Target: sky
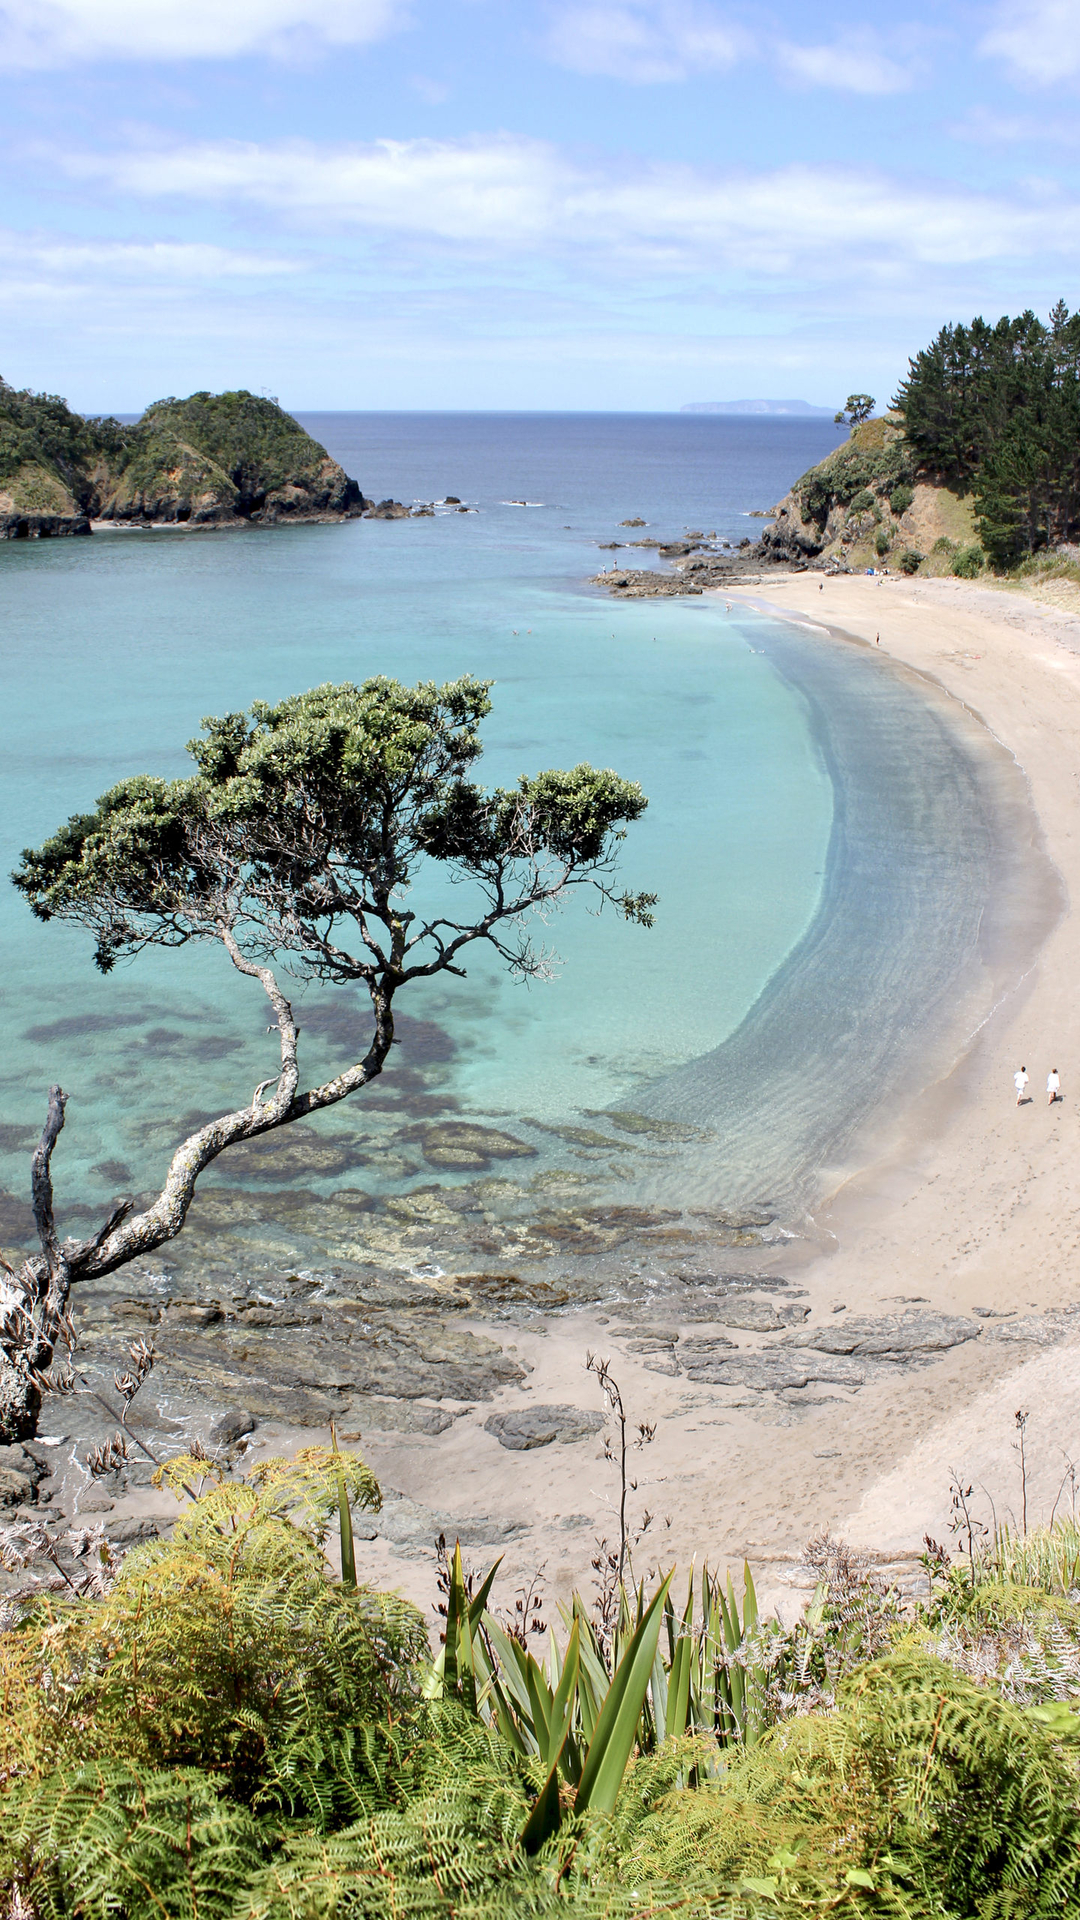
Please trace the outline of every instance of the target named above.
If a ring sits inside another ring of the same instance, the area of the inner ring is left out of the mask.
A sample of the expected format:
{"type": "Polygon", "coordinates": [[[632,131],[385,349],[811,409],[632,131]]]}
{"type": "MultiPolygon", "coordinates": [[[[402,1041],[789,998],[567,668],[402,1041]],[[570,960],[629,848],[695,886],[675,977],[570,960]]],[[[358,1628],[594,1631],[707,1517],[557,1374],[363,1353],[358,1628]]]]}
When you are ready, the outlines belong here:
{"type": "Polygon", "coordinates": [[[0,0],[0,374],[12,384],[62,393],[82,411],[136,411],[164,394],[242,386],[275,394],[290,408],[674,409],[687,402],[768,395],[836,406],[854,389],[888,400],[912,355],[947,321],[1080,300],[1080,0],[922,0],[883,8],[714,0],[0,0]]]}

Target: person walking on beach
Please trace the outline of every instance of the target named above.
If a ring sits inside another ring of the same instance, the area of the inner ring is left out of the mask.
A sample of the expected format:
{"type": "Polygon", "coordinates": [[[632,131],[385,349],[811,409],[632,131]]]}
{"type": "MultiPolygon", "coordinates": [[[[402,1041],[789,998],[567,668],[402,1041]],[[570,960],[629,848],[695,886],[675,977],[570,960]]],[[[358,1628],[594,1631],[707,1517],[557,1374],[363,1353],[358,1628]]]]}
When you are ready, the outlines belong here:
{"type": "Polygon", "coordinates": [[[1016,1089],[1016,1103],[1018,1107],[1024,1103],[1029,1078],[1025,1065],[1014,1073],[1014,1085],[1016,1089]]]}
{"type": "Polygon", "coordinates": [[[1053,1067],[1048,1074],[1047,1082],[1048,1107],[1054,1105],[1060,1098],[1060,1078],[1057,1068],[1053,1067]]]}

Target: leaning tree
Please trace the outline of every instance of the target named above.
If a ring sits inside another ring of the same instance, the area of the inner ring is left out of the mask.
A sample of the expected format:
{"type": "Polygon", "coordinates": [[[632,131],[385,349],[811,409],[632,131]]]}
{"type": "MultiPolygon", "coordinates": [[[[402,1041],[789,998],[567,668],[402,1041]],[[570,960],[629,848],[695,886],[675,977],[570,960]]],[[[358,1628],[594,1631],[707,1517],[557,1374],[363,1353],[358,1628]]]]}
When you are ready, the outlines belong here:
{"type": "Polygon", "coordinates": [[[330,686],[204,722],[202,737],[188,745],[197,773],[174,782],[138,775],[114,786],[91,813],[74,816],[39,849],[26,851],[13,879],[40,920],[72,920],[92,930],[101,971],[148,948],[217,941],[238,971],[260,983],[272,1006],[280,1047],[280,1069],[246,1104],[199,1127],[175,1151],[160,1193],[142,1212],[122,1201],[89,1239],[60,1239],[55,1222],[50,1160],[64,1122],[65,1093],[51,1087],[46,1124],[32,1162],[32,1201],[40,1251],[0,1273],[0,1441],[32,1437],[58,1346],[74,1347],[70,1288],[119,1268],[180,1234],[201,1172],[230,1146],[303,1119],[348,1098],[380,1074],[394,1040],[394,997],[408,983],[443,973],[463,975],[468,948],[484,942],[519,976],[544,972],[545,952],[532,943],[530,922],[576,886],[587,885],[629,920],[648,926],[656,896],[615,891],[617,846],[648,803],[637,784],[586,765],[521,778],[515,787],[486,791],[468,776],[482,752],[478,726],[490,709],[489,684],[467,676],[445,685],[404,686],[388,677],[330,686]],[[361,983],[370,997],[372,1024],[365,1043],[327,1082],[301,1090],[297,1025],[279,975],[306,981],[361,983]],[[424,876],[471,882],[460,919],[446,911],[449,889],[436,886],[427,913],[415,904],[424,876]]]}

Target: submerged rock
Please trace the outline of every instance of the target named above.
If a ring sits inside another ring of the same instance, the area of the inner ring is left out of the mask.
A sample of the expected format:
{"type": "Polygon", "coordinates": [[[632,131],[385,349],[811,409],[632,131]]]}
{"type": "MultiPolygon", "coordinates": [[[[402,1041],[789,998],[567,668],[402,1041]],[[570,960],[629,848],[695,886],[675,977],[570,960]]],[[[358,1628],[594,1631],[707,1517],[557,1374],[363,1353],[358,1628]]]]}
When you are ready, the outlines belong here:
{"type": "Polygon", "coordinates": [[[507,1133],[468,1122],[446,1121],[440,1123],[407,1129],[402,1138],[418,1141],[424,1157],[431,1165],[485,1171],[492,1160],[500,1160],[537,1157],[537,1148],[507,1133]]]}

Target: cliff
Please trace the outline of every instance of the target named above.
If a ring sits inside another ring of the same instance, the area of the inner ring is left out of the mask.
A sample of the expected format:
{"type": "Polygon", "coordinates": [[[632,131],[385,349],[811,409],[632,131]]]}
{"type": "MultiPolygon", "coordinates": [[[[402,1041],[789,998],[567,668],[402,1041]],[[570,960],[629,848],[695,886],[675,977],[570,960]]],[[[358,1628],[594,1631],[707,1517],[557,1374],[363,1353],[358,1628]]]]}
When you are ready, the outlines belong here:
{"type": "Polygon", "coordinates": [[[356,482],[275,402],[243,391],[158,401],[132,426],[110,419],[84,419],[56,396],[19,392],[0,380],[0,538],[88,534],[93,520],[141,524],[212,525],[336,519],[359,514],[368,506],[356,482]]]}
{"type": "Polygon", "coordinates": [[[856,427],[847,441],[801,477],[775,509],[774,525],[763,532],[758,555],[763,562],[806,563],[811,560],[856,568],[874,565],[901,566],[907,571],[948,572],[959,554],[969,551],[978,539],[972,502],[919,464],[898,414],[891,413],[856,427]]]}

